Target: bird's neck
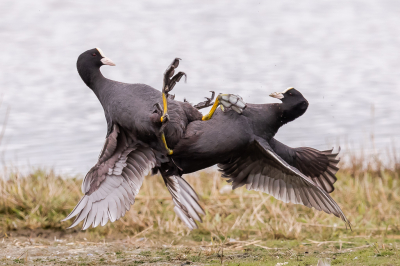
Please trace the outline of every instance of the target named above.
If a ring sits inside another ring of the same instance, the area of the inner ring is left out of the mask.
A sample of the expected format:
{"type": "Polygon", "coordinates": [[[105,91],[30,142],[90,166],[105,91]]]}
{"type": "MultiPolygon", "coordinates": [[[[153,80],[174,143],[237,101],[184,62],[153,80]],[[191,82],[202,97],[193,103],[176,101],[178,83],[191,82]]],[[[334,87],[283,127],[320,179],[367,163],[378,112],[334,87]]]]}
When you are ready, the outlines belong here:
{"type": "Polygon", "coordinates": [[[286,103],[272,104],[266,104],[268,114],[265,126],[268,128],[264,131],[267,132],[266,138],[269,139],[275,136],[275,135],[282,126],[294,120],[304,114],[308,106],[307,101],[303,101],[306,103],[299,103],[301,102],[290,104],[286,103]]]}
{"type": "Polygon", "coordinates": [[[80,76],[86,85],[90,88],[97,94],[99,89],[99,82],[105,79],[105,78],[102,74],[99,67],[97,66],[85,65],[85,63],[82,63],[78,62],[77,66],[78,72],[80,76]]]}
{"type": "Polygon", "coordinates": [[[278,123],[279,127],[292,121],[304,114],[308,107],[308,103],[305,99],[301,101],[292,103],[283,103],[279,104],[277,120],[277,125],[278,123]]]}

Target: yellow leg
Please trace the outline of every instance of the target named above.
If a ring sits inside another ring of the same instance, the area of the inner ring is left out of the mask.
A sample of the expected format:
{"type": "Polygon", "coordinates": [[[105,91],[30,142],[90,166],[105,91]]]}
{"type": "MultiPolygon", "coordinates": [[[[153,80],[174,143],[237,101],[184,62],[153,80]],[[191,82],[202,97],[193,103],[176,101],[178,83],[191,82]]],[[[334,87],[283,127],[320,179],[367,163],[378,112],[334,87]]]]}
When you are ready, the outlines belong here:
{"type": "Polygon", "coordinates": [[[161,118],[161,122],[164,122],[165,116],[167,113],[167,98],[165,93],[163,91],[162,95],[163,101],[163,109],[164,107],[163,116],[161,118]]]}
{"type": "MultiPolygon", "coordinates": [[[[164,106],[163,114],[160,120],[162,121],[160,122],[166,122],[167,106],[167,97],[165,93],[163,91],[162,95],[163,101],[163,108],[164,106]]],[[[172,155],[173,154],[173,150],[169,149],[167,144],[164,132],[162,132],[161,136],[162,142],[163,142],[166,149],[168,153],[168,155],[172,155]]]]}
{"type": "Polygon", "coordinates": [[[165,134],[163,133],[162,132],[161,137],[166,149],[167,149],[168,153],[168,155],[172,155],[173,154],[173,150],[169,149],[166,142],[165,134]]]}
{"type": "Polygon", "coordinates": [[[202,119],[203,121],[211,119],[214,113],[219,105],[220,104],[219,99],[220,96],[218,96],[215,101],[210,111],[207,115],[203,116],[202,119]]]}

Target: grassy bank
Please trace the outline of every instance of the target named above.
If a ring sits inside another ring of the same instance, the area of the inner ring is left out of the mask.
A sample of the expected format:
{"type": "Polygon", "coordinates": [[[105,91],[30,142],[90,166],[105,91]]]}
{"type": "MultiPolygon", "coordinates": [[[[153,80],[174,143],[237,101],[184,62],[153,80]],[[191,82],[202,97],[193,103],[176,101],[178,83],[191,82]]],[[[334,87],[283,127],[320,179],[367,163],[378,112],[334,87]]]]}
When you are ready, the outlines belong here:
{"type": "MultiPolygon", "coordinates": [[[[390,170],[379,165],[361,167],[361,161],[353,160],[352,164],[342,168],[338,173],[338,182],[332,195],[353,225],[353,231],[347,230],[339,218],[301,206],[281,202],[266,194],[247,191],[244,187],[230,192],[223,189],[227,185],[218,172],[202,172],[185,177],[198,193],[206,213],[198,229],[190,232],[174,214],[172,200],[160,176],[151,176],[147,177],[135,203],[127,214],[117,222],[83,232],[79,228],[66,230],[71,222],[60,222],[71,210],[81,197],[80,185],[81,179],[58,176],[51,172],[37,170],[26,176],[14,174],[0,180],[0,235],[6,237],[14,237],[23,236],[36,237],[39,231],[42,235],[51,231],[59,237],[65,235],[87,241],[101,241],[115,239],[122,239],[128,243],[134,244],[144,240],[148,245],[163,246],[200,246],[213,248],[216,262],[220,251],[225,247],[227,254],[235,249],[250,254],[248,257],[269,258],[269,261],[280,261],[279,257],[290,259],[293,263],[300,255],[304,257],[300,261],[313,263],[327,249],[330,253],[329,257],[335,256],[339,258],[336,262],[340,264],[349,259],[360,256],[371,262],[370,256],[381,261],[385,258],[391,261],[400,257],[397,247],[400,237],[400,174],[399,167],[390,170]],[[349,250],[358,254],[348,255],[349,250]],[[316,256],[309,256],[308,250],[316,256]]],[[[194,249],[187,254],[195,255],[198,250],[194,249]]]]}
{"type": "MultiPolygon", "coordinates": [[[[338,181],[332,196],[339,204],[353,225],[353,232],[346,230],[342,221],[334,216],[298,205],[283,203],[264,193],[248,191],[243,187],[233,191],[223,189],[227,184],[220,176],[219,172],[202,172],[185,177],[200,196],[202,205],[206,211],[202,224],[191,235],[197,239],[210,240],[213,233],[224,238],[230,237],[243,239],[252,236],[276,239],[303,239],[311,236],[315,239],[330,239],[343,234],[396,234],[400,232],[400,180],[398,171],[386,169],[375,170],[371,168],[362,170],[355,164],[338,172],[338,181]]],[[[63,230],[69,226],[70,222],[60,222],[71,210],[82,196],[80,188],[81,179],[58,176],[51,172],[37,170],[26,176],[12,174],[6,179],[0,179],[0,230],[4,232],[25,229],[52,229],[63,230]]],[[[164,234],[185,234],[189,232],[175,215],[171,198],[160,176],[148,176],[145,181],[136,202],[125,216],[115,223],[88,230],[101,236],[118,232],[129,235],[134,235],[144,230],[164,234]]]]}

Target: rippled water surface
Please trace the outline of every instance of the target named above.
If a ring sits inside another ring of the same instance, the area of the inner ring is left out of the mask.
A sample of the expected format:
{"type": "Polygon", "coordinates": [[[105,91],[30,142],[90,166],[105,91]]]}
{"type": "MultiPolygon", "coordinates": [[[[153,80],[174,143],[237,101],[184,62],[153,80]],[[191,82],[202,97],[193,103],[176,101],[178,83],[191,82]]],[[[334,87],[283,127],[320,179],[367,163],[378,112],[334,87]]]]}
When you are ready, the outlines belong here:
{"type": "Polygon", "coordinates": [[[292,146],[305,145],[323,149],[339,144],[351,144],[354,150],[376,151],[383,153],[395,143],[400,147],[400,1],[171,1],[21,1],[1,0],[0,7],[0,91],[3,97],[0,113],[1,124],[9,106],[9,114],[6,132],[1,144],[3,165],[52,167],[57,171],[84,174],[96,161],[106,133],[106,124],[101,106],[92,91],[85,86],[77,73],[75,65],[78,55],[89,48],[99,47],[116,63],[116,67],[103,67],[102,72],[107,78],[130,83],[145,83],[161,90],[162,74],[174,56],[182,58],[181,69],[188,73],[188,83],[179,83],[174,91],[178,100],[185,98],[194,103],[201,101],[211,91],[240,94],[249,103],[277,102],[268,94],[293,86],[302,92],[311,104],[304,116],[281,129],[277,136],[280,141],[292,146]],[[374,143],[369,137],[374,133],[374,143]]]}

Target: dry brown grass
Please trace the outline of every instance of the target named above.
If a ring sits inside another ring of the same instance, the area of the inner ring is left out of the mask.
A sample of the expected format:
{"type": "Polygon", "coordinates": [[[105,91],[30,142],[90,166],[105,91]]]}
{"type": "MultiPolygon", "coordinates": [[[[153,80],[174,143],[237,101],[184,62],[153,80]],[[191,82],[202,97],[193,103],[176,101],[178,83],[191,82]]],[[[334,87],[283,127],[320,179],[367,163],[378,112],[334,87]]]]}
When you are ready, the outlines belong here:
{"type": "MultiPolygon", "coordinates": [[[[199,229],[190,234],[195,241],[225,240],[229,237],[237,239],[259,238],[288,239],[303,239],[311,237],[314,239],[327,240],[346,234],[382,234],[397,235],[400,231],[400,199],[399,168],[383,168],[381,164],[361,166],[360,160],[353,158],[352,163],[339,171],[336,189],[332,195],[342,208],[353,226],[353,232],[346,230],[344,224],[339,218],[301,206],[281,202],[266,194],[247,191],[244,187],[221,195],[220,189],[227,184],[217,171],[205,171],[185,177],[200,196],[202,205],[206,212],[203,223],[199,225],[199,229]]],[[[62,230],[69,226],[70,222],[59,222],[66,216],[79,200],[82,194],[80,190],[81,178],[65,178],[48,171],[37,170],[28,175],[12,174],[0,180],[0,231],[5,232],[21,229],[51,229],[62,230]]],[[[117,233],[134,236],[146,229],[146,235],[184,236],[189,233],[182,222],[174,215],[172,200],[160,176],[147,176],[135,203],[125,217],[114,223],[88,231],[98,236],[108,236],[117,233]]]]}

